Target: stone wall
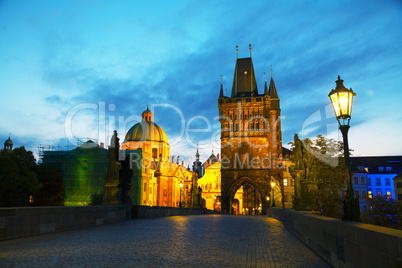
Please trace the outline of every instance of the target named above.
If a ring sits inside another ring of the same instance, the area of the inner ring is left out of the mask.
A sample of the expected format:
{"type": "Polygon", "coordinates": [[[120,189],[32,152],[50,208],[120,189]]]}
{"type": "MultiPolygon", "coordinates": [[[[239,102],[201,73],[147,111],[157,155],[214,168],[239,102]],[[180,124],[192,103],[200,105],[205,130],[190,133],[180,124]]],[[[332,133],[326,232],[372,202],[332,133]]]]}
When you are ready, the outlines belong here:
{"type": "Polygon", "coordinates": [[[267,215],[273,217],[282,222],[284,226],[326,261],[336,267],[402,267],[402,231],[394,229],[356,222],[345,222],[337,219],[277,208],[269,208],[267,215]]]}
{"type": "Polygon", "coordinates": [[[203,208],[184,208],[172,207],[152,206],[132,206],[131,217],[133,219],[150,218],[161,217],[176,216],[193,215],[210,214],[214,214],[214,212],[210,210],[203,208]]]}
{"type": "Polygon", "coordinates": [[[85,206],[81,207],[35,207],[13,208],[0,208],[0,241],[5,240],[63,231],[83,228],[92,226],[120,222],[129,218],[129,209],[125,206],[85,206]]]}

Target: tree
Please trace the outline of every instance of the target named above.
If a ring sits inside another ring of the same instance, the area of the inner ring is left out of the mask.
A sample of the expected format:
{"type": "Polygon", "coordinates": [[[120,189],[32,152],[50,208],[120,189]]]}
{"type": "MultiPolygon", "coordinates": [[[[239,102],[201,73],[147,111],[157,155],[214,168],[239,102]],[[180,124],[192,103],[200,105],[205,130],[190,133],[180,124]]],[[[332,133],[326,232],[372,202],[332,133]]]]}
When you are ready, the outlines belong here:
{"type": "Polygon", "coordinates": [[[64,206],[64,200],[65,194],[64,189],[63,176],[55,167],[41,164],[38,168],[37,175],[39,181],[43,186],[38,195],[34,197],[34,206],[64,206]]]}
{"type": "Polygon", "coordinates": [[[36,195],[42,186],[39,182],[36,175],[37,166],[32,151],[26,151],[24,147],[15,148],[11,153],[1,150],[0,153],[0,206],[29,206],[31,197],[36,195]]]}
{"type": "Polygon", "coordinates": [[[369,198],[365,197],[367,204],[367,208],[361,212],[361,219],[363,222],[381,226],[397,228],[398,226],[398,220],[400,223],[400,220],[402,209],[401,205],[396,202],[395,200],[380,196],[374,196],[373,198],[369,198]]]}

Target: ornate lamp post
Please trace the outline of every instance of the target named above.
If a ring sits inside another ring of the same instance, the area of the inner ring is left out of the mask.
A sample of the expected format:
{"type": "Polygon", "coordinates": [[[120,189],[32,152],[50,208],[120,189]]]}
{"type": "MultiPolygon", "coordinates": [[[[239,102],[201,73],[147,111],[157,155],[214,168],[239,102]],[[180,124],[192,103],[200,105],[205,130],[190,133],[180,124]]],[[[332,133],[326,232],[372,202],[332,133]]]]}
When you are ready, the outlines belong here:
{"type": "Polygon", "coordinates": [[[334,82],[336,82],[336,88],[331,90],[329,94],[330,99],[335,112],[336,117],[339,123],[339,128],[343,136],[344,152],[347,185],[346,198],[344,201],[344,213],[343,220],[351,220],[358,221],[360,220],[359,201],[356,197],[353,187],[351,174],[351,170],[349,156],[349,151],[348,138],[347,136],[349,128],[349,124],[351,117],[351,113],[353,97],[356,95],[351,88],[347,89],[343,84],[343,80],[338,75],[338,80],[334,82]]]}
{"type": "Polygon", "coordinates": [[[182,195],[182,189],[183,185],[182,180],[179,185],[180,189],[180,200],[179,207],[182,207],[181,197],[182,195]]]}
{"type": "Polygon", "coordinates": [[[271,182],[272,196],[272,207],[275,207],[274,191],[275,183],[274,181],[273,181],[271,182]]]}

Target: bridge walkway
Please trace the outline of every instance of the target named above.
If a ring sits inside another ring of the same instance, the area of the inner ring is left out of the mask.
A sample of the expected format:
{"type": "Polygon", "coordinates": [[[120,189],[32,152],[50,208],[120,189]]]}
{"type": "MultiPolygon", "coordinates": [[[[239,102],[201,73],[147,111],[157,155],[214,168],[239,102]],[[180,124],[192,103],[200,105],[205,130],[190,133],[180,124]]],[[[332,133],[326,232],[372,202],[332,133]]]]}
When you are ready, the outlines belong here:
{"type": "Polygon", "coordinates": [[[197,215],[135,220],[131,220],[120,223],[100,226],[84,229],[13,240],[0,242],[0,267],[145,267],[331,267],[312,252],[276,220],[265,216],[202,215],[197,215]]]}

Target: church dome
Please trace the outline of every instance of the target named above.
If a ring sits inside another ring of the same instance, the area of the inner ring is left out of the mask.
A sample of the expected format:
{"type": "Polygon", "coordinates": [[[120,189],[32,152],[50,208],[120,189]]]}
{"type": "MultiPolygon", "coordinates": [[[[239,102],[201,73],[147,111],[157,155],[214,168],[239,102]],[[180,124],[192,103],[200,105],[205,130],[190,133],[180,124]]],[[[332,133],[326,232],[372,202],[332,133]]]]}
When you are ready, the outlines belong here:
{"type": "Polygon", "coordinates": [[[11,141],[10,136],[5,142],[4,144],[10,146],[14,145],[13,144],[12,139],[11,141]]]}
{"type": "Polygon", "coordinates": [[[136,124],[130,128],[125,137],[124,143],[132,141],[138,142],[139,141],[149,141],[164,142],[168,143],[167,137],[163,129],[157,124],[153,122],[153,115],[151,111],[147,108],[147,110],[142,113],[142,122],[136,124]]]}

